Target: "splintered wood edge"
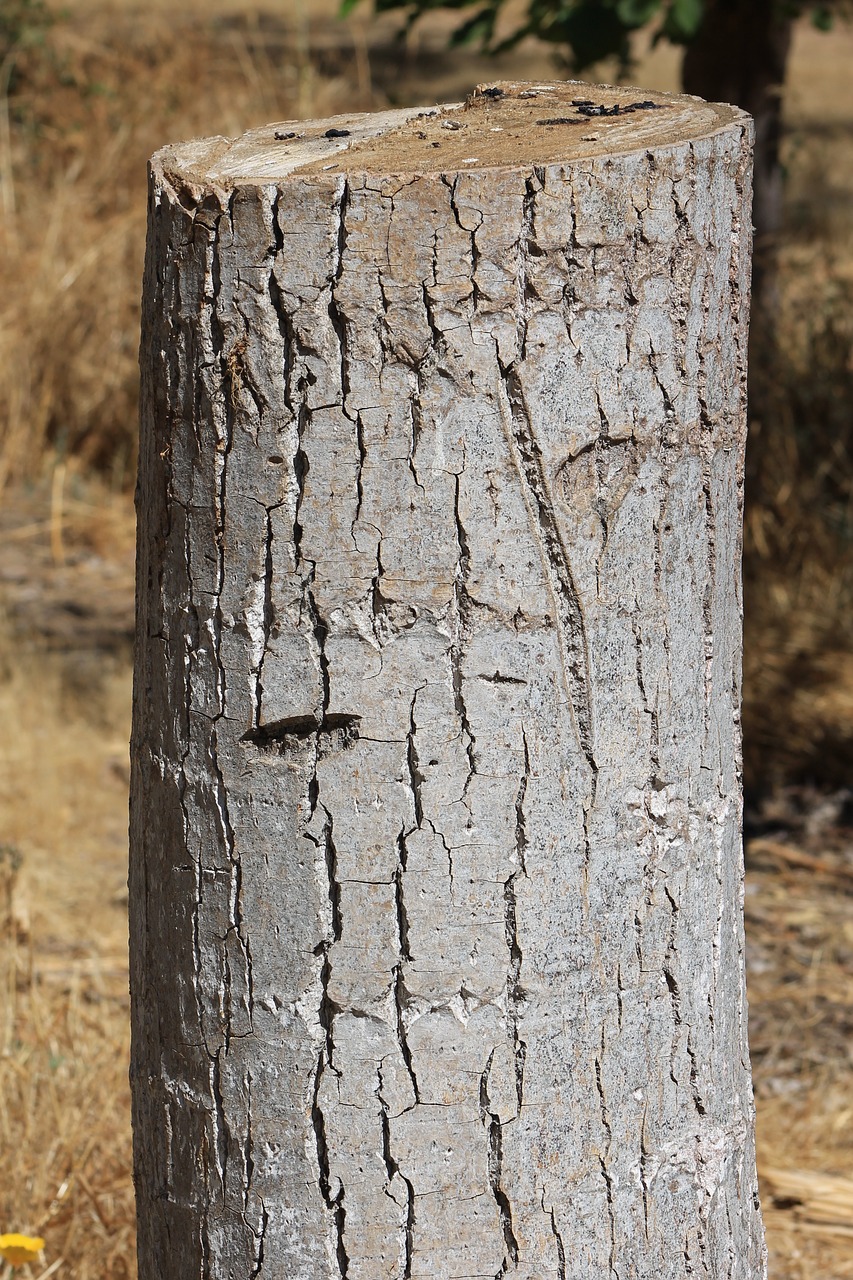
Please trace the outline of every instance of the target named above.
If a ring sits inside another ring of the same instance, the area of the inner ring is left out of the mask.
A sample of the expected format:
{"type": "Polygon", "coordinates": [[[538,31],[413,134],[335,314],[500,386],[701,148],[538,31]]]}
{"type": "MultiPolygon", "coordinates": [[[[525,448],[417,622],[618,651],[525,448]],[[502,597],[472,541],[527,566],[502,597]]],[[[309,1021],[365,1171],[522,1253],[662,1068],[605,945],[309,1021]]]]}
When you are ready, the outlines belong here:
{"type": "Polygon", "coordinates": [[[293,174],[335,177],[343,174],[412,175],[470,171],[480,169],[518,169],[628,153],[681,144],[714,134],[730,125],[749,122],[749,115],[734,106],[712,103],[690,96],[569,81],[529,82],[499,81],[478,87],[464,103],[340,115],[309,121],[283,121],[250,131],[237,138],[211,137],[166,146],[152,158],[153,170],[193,186],[228,188],[243,184],[276,184],[293,174]]]}

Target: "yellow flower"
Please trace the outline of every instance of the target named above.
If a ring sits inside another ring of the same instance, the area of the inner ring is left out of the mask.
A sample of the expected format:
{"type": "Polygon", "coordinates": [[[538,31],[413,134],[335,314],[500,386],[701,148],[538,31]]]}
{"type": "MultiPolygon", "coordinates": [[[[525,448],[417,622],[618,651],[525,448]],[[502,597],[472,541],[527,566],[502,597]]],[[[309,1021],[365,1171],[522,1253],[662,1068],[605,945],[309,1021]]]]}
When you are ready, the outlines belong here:
{"type": "Polygon", "coordinates": [[[31,1237],[15,1233],[0,1235],[0,1255],[3,1259],[14,1267],[33,1261],[44,1247],[46,1241],[39,1237],[31,1237]]]}

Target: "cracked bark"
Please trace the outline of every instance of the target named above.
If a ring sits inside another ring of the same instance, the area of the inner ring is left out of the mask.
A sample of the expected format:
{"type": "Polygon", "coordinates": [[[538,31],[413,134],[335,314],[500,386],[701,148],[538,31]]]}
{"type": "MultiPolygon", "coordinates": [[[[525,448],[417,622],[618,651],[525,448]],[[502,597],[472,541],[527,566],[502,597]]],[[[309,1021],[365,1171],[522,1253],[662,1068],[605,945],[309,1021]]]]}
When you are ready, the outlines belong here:
{"type": "MultiPolygon", "coordinates": [[[[662,110],[537,131],[537,118],[571,116],[571,86],[511,86],[456,107],[309,123],[285,146],[269,130],[166,149],[152,163],[145,297],[131,840],[133,1091],[141,1280],[296,1276],[301,1280],[589,1280],[627,1275],[655,1280],[761,1280],[764,1262],[755,1177],[742,953],[739,753],[740,531],[749,260],[749,121],[735,110],[661,96],[662,110]]],[[[632,98],[629,90],[600,90],[609,103],[632,98]]]]}

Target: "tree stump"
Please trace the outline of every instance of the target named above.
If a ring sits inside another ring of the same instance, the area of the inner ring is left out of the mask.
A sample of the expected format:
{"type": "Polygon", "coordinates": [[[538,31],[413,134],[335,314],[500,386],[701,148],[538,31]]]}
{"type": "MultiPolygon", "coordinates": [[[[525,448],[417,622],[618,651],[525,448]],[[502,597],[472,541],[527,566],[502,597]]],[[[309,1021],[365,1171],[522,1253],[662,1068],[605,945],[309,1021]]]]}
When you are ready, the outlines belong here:
{"type": "Polygon", "coordinates": [[[739,575],[750,239],[750,120],[736,109],[682,97],[562,83],[481,86],[465,104],[293,123],[166,148],[153,159],[145,286],[131,872],[133,1092],[142,1279],[394,1280],[756,1279],[764,1273],[744,995],[739,727],[741,619],[739,575]]]}

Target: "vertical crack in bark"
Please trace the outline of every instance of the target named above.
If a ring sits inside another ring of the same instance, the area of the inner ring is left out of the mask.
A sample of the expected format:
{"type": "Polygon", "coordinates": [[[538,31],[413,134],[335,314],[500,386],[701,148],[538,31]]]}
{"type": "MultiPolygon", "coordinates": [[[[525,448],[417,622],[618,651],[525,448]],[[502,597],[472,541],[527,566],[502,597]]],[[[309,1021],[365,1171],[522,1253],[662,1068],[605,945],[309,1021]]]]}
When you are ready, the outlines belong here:
{"type": "Polygon", "coordinates": [[[336,290],[342,278],[347,238],[346,218],[350,197],[349,184],[344,180],[341,187],[339,199],[335,207],[335,214],[337,218],[337,234],[332,278],[329,287],[328,314],[339,345],[341,396],[344,415],[351,420],[347,405],[350,388],[349,366],[346,327],[336,296],[336,290]]]}
{"type": "Polygon", "coordinates": [[[381,1109],[380,1116],[382,1136],[382,1152],[387,1178],[385,1193],[389,1195],[396,1205],[398,1203],[388,1189],[396,1175],[406,1186],[407,1199],[406,1212],[402,1245],[402,1265],[399,1280],[411,1280],[415,1218],[415,1195],[412,1183],[402,1172],[391,1148],[391,1137],[390,1118],[387,1101],[383,1095],[382,1062],[378,1067],[378,1079],[377,1096],[381,1109]]]}
{"type": "Polygon", "coordinates": [[[273,506],[265,508],[266,517],[264,555],[263,608],[262,624],[263,628],[263,643],[255,674],[255,692],[254,729],[259,729],[262,722],[263,676],[264,662],[267,654],[274,621],[274,613],[272,597],[273,569],[273,542],[272,511],[277,508],[273,506]]]}
{"type": "MultiPolygon", "coordinates": [[[[674,1027],[676,1031],[684,1025],[685,1029],[685,1046],[690,1066],[690,1084],[694,1105],[699,1116],[705,1116],[706,1110],[699,1087],[696,1057],[689,1024],[684,1024],[681,1008],[681,995],[679,985],[673,971],[673,965],[678,954],[676,932],[679,908],[668,887],[664,886],[664,890],[670,906],[671,919],[664,974],[672,1006],[674,1027]]],[[[670,1075],[675,1085],[679,1083],[675,1073],[675,1039],[673,1045],[670,1064],[670,1075]]]]}
{"type": "Polygon", "coordinates": [[[699,1116],[706,1116],[707,1109],[702,1099],[698,1078],[698,1072],[695,1051],[693,1044],[692,1031],[688,1025],[686,1047],[690,1065],[690,1080],[693,1099],[696,1110],[699,1116]]]}
{"type": "Polygon", "coordinates": [[[269,1220],[268,1214],[262,1199],[258,1198],[260,1206],[260,1222],[253,1226],[249,1219],[249,1202],[255,1167],[254,1163],[252,1085],[251,1071],[247,1070],[245,1077],[246,1099],[246,1134],[244,1146],[244,1161],[245,1175],[243,1187],[243,1218],[254,1239],[254,1257],[249,1280],[255,1280],[262,1272],[264,1261],[265,1238],[269,1220]]]}
{"type": "Polygon", "coordinates": [[[705,693],[703,723],[703,745],[708,744],[713,697],[714,631],[714,607],[717,549],[716,515],[711,488],[711,471],[710,460],[705,459],[703,470],[703,489],[707,546],[707,567],[708,579],[702,603],[705,674],[705,693]]]}
{"type": "Polygon", "coordinates": [[[261,1216],[259,1229],[253,1232],[255,1239],[255,1257],[253,1263],[253,1268],[250,1274],[250,1280],[257,1280],[263,1270],[266,1235],[269,1224],[269,1214],[262,1200],[261,1202],[261,1216]]]}
{"type": "MultiPolygon", "coordinates": [[[[416,487],[425,493],[425,487],[418,475],[416,456],[423,430],[423,416],[421,405],[424,381],[425,365],[430,362],[430,352],[425,358],[418,361],[415,372],[416,376],[416,387],[409,400],[409,412],[411,427],[411,434],[407,458],[408,467],[416,487]]],[[[428,322],[432,327],[432,317],[425,284],[423,290],[425,308],[428,322]]],[[[441,341],[442,335],[433,330],[433,343],[441,341]]]]}
{"type": "Polygon", "coordinates": [[[466,796],[472,777],[477,773],[476,750],[476,740],[468,717],[464,694],[464,676],[462,670],[463,652],[471,633],[470,600],[466,584],[470,552],[459,509],[460,487],[460,477],[458,473],[455,478],[454,503],[454,514],[458,551],[458,559],[454,582],[454,597],[456,621],[456,634],[450,650],[451,670],[455,707],[465,740],[468,765],[468,773],[461,797],[466,796]]]}
{"type": "Polygon", "coordinates": [[[305,434],[309,416],[309,411],[303,402],[296,411],[296,447],[293,460],[294,476],[297,485],[294,505],[292,538],[294,547],[294,557],[297,571],[303,566],[302,542],[302,526],[300,520],[301,509],[305,498],[305,483],[310,465],[305,445],[305,434]]]}
{"type": "Polygon", "coordinates": [[[678,906],[668,887],[663,886],[670,908],[670,926],[663,972],[670,997],[674,1030],[670,1059],[670,1078],[677,1087],[679,1083],[676,1073],[675,1064],[677,1034],[682,1022],[680,1003],[680,995],[678,983],[672,971],[672,967],[677,955],[676,932],[677,928],[678,906]]]}
{"type": "Polygon", "coordinates": [[[595,1071],[596,1089],[598,1094],[602,1126],[606,1137],[606,1150],[598,1156],[602,1176],[605,1184],[610,1230],[610,1247],[609,1266],[611,1273],[615,1273],[616,1245],[616,1228],[613,1198],[613,1179],[609,1167],[609,1159],[612,1148],[613,1134],[603,1085],[601,1064],[606,1051],[604,1031],[602,1028],[601,1047],[601,1057],[595,1057],[595,1071]]]}
{"type": "MultiPolygon", "coordinates": [[[[724,898],[722,865],[723,851],[722,831],[717,831],[715,838],[714,874],[717,886],[717,904],[712,941],[712,977],[707,994],[708,1019],[712,1034],[716,1039],[715,1010],[719,979],[722,939],[722,929],[724,910],[724,898]]],[[[742,970],[740,985],[738,1016],[741,1033],[740,1044],[748,1044],[748,1037],[744,1026],[745,1008],[744,974],[742,970]]],[[[738,872],[742,884],[743,870],[743,855],[741,851],[738,872]]],[[[738,951],[743,965],[742,943],[738,942],[738,951]]]]}
{"type": "Polygon", "coordinates": [[[317,724],[316,736],[317,738],[316,749],[319,758],[321,727],[327,719],[330,702],[330,678],[328,656],[326,650],[326,645],[329,629],[318,609],[312,588],[315,572],[315,565],[311,563],[309,572],[303,583],[304,599],[316,646],[316,654],[320,679],[320,704],[315,713],[317,724]]]}
{"type": "Polygon", "coordinates": [[[295,399],[292,385],[295,368],[295,357],[296,345],[293,324],[293,317],[287,305],[274,271],[276,257],[280,256],[284,249],[284,237],[281,227],[279,216],[282,192],[278,191],[272,209],[272,230],[277,253],[273,259],[268,279],[268,289],[271,303],[277,322],[283,350],[282,383],[284,404],[294,420],[296,419],[295,399]]]}
{"type": "Polygon", "coordinates": [[[470,280],[472,288],[471,299],[471,312],[470,323],[479,310],[480,292],[477,280],[481,257],[475,234],[484,221],[481,213],[477,229],[472,230],[464,225],[457,199],[457,191],[459,184],[459,175],[451,181],[446,175],[441,175],[441,180],[448,189],[450,194],[450,207],[455,221],[459,230],[469,237],[471,258],[470,280]]]}
{"type": "Polygon", "coordinates": [[[487,1129],[489,1145],[488,1156],[488,1173],[490,1186],[498,1209],[504,1243],[504,1261],[494,1280],[507,1274],[511,1267],[517,1266],[519,1255],[519,1246],[514,1232],[512,1211],[509,1199],[501,1183],[503,1155],[502,1148],[502,1126],[499,1116],[492,1111],[488,1090],[488,1082],[495,1052],[493,1048],[480,1079],[479,1092],[479,1104],[481,1121],[487,1129]]]}
{"type": "Polygon", "coordinates": [[[323,834],[324,840],[325,858],[328,876],[328,889],[331,912],[332,932],[332,942],[340,941],[342,934],[342,922],[340,901],[341,897],[341,888],[337,873],[337,852],[334,840],[334,832],[332,815],[325,805],[321,805],[326,817],[323,834]]]}
{"type": "Polygon", "coordinates": [[[252,1084],[252,1078],[251,1071],[247,1070],[245,1077],[246,1101],[246,1132],[243,1151],[245,1174],[243,1185],[243,1193],[244,1197],[243,1208],[244,1214],[248,1211],[249,1199],[254,1173],[253,1141],[252,1084]]]}
{"type": "Polygon", "coordinates": [[[557,1227],[554,1207],[552,1207],[550,1213],[550,1222],[551,1230],[555,1240],[557,1253],[558,1275],[558,1280],[567,1280],[565,1248],[562,1236],[557,1227]]]}
{"type": "MultiPolygon", "coordinates": [[[[665,613],[667,597],[664,581],[664,567],[663,534],[668,527],[667,510],[670,490],[668,472],[666,450],[663,451],[663,464],[660,469],[659,480],[661,495],[657,516],[652,522],[653,534],[653,578],[654,598],[666,620],[662,628],[662,644],[666,661],[666,667],[663,674],[670,683],[672,678],[670,667],[670,625],[665,613]]],[[[658,714],[655,712],[652,724],[655,748],[652,754],[651,761],[654,771],[653,786],[660,776],[660,726],[658,714]]],[[[642,695],[647,706],[645,686],[641,685],[642,695]]],[[[638,652],[638,663],[642,660],[638,652]]]]}
{"type": "Polygon", "coordinates": [[[638,620],[636,615],[632,621],[632,629],[636,650],[636,678],[643,705],[643,712],[649,719],[649,756],[653,783],[660,775],[660,753],[659,716],[657,711],[651,702],[646,688],[643,670],[643,638],[638,620]]]}
{"type": "Polygon", "coordinates": [[[526,876],[527,872],[526,861],[526,851],[528,843],[524,805],[531,769],[530,764],[529,746],[525,730],[522,726],[522,737],[524,749],[524,770],[521,777],[515,803],[516,822],[515,827],[515,849],[520,873],[526,876]]]}
{"type": "Polygon", "coordinates": [[[336,1250],[336,1258],[339,1276],[344,1280],[348,1276],[349,1261],[345,1246],[345,1229],[346,1211],[344,1205],[344,1188],[341,1182],[333,1194],[324,1114],[319,1099],[320,1091],[325,1065],[325,1057],[326,1049],[321,1049],[316,1070],[311,1113],[312,1124],[314,1132],[319,1174],[319,1186],[321,1194],[333,1220],[337,1237],[336,1250]]]}
{"type": "Polygon", "coordinates": [[[209,1206],[205,1204],[200,1218],[197,1236],[199,1240],[202,1266],[202,1280],[214,1280],[211,1270],[211,1259],[209,1233],[209,1206]]]}
{"type": "MultiPolygon", "coordinates": [[[[643,970],[643,957],[642,950],[643,928],[639,910],[635,910],[632,923],[634,942],[634,948],[637,961],[638,974],[642,974],[643,970]]],[[[646,906],[649,907],[649,898],[647,889],[646,898],[646,906]]]]}
{"type": "Polygon", "coordinates": [[[409,922],[405,901],[403,877],[406,870],[407,860],[407,850],[405,834],[405,830],[401,830],[398,839],[398,864],[394,874],[395,892],[395,904],[400,956],[402,961],[412,960],[409,948],[409,922]]]}
{"type": "Polygon", "coordinates": [[[507,996],[506,1016],[513,1043],[513,1057],[517,1104],[519,1115],[523,1104],[524,1072],[526,1057],[526,1044],[519,1036],[518,1006],[521,996],[521,974],[523,955],[518,936],[516,881],[518,877],[527,875],[526,860],[526,850],[528,841],[524,805],[530,774],[530,762],[529,747],[525,731],[522,726],[522,736],[524,747],[524,769],[520,780],[515,803],[516,822],[515,833],[515,846],[518,868],[506,879],[504,887],[505,935],[509,956],[506,988],[507,996]]]}
{"type": "Polygon", "coordinates": [[[415,743],[416,733],[415,708],[418,694],[424,686],[418,686],[414,691],[410,706],[409,729],[407,735],[407,762],[410,788],[412,793],[415,818],[417,828],[421,828],[424,820],[421,790],[424,777],[420,770],[418,753],[415,743]]]}
{"type": "Polygon", "coordinates": [[[420,1101],[420,1092],[416,1073],[414,1068],[410,1046],[408,1042],[405,1021],[405,1008],[408,996],[403,975],[403,958],[395,965],[392,976],[391,990],[394,999],[396,1022],[396,1032],[401,1054],[411,1082],[416,1103],[420,1101]]]}
{"type": "Polygon", "coordinates": [[[650,1238],[649,1197],[648,1158],[648,1149],[646,1143],[646,1129],[647,1107],[644,1106],[643,1118],[640,1131],[640,1150],[639,1171],[641,1187],[644,1224],[644,1234],[647,1242],[650,1238]]]}
{"type": "MultiPolygon", "coordinates": [[[[395,875],[395,896],[400,958],[393,971],[391,990],[394,999],[396,1031],[401,1054],[411,1081],[415,1099],[419,1101],[419,1088],[406,1033],[405,1020],[405,1007],[407,996],[402,966],[410,959],[408,940],[408,919],[405,906],[403,879],[407,858],[407,850],[405,840],[405,827],[398,836],[398,865],[395,875]]],[[[419,828],[423,822],[421,791],[423,776],[420,771],[415,739],[416,735],[415,707],[418,694],[423,685],[414,690],[410,707],[410,718],[407,739],[407,762],[416,823],[419,828]]]]}
{"type": "Polygon", "coordinates": [[[592,838],[590,832],[590,824],[596,798],[598,776],[596,767],[591,775],[591,792],[588,802],[584,804],[582,817],[583,825],[583,859],[581,869],[581,892],[584,916],[589,917],[589,887],[592,868],[592,838]]]}
{"type": "Polygon", "coordinates": [[[240,944],[245,964],[246,988],[246,1011],[249,1027],[249,1033],[253,1033],[254,999],[254,975],[251,942],[249,931],[245,927],[243,908],[243,870],[242,861],[238,860],[235,866],[234,881],[234,899],[233,916],[236,936],[240,944]]]}
{"type": "Polygon", "coordinates": [[[450,884],[451,896],[451,900],[453,899],[454,889],[454,874],[453,851],[447,840],[445,833],[441,830],[430,820],[426,820],[429,827],[435,836],[439,839],[447,857],[448,871],[448,876],[450,884]]]}
{"type": "Polygon", "coordinates": [[[223,940],[223,964],[227,981],[223,998],[224,1025],[223,1030],[225,1052],[228,1052],[233,1034],[233,994],[227,941],[230,934],[236,938],[243,957],[246,985],[246,998],[247,1014],[251,1028],[253,1013],[253,980],[250,943],[245,933],[242,906],[242,866],[236,844],[228,806],[227,790],[218,755],[217,715],[211,729],[211,756],[216,782],[216,799],[230,864],[229,920],[223,940]]]}
{"type": "MultiPolygon", "coordinates": [[[[649,738],[650,784],[654,785],[659,776],[660,767],[659,716],[646,687],[644,668],[642,612],[639,602],[635,600],[631,621],[631,627],[635,648],[635,678],[642,702],[644,716],[648,717],[649,729],[649,738]]],[[[630,447],[629,459],[635,476],[639,471],[636,445],[633,441],[630,447]]],[[[606,513],[602,502],[601,516],[605,540],[608,534],[606,513]]],[[[660,562],[658,535],[655,530],[655,561],[658,567],[660,562]]],[[[599,466],[599,484],[603,483],[599,466]]],[[[597,449],[597,454],[600,460],[601,450],[597,449]]]]}
{"type": "Polygon", "coordinates": [[[376,570],[371,579],[370,595],[371,622],[373,635],[380,649],[387,636],[388,619],[387,612],[387,603],[380,586],[384,572],[382,561],[382,538],[380,532],[376,546],[376,570]]]}
{"type": "MultiPolygon", "coordinates": [[[[183,709],[185,714],[180,762],[176,780],[182,817],[184,848],[190,849],[192,825],[187,800],[187,767],[192,745],[192,680],[194,655],[198,648],[199,622],[194,595],[192,549],[189,514],[186,513],[183,543],[184,560],[189,584],[189,595],[185,635],[183,709]]],[[[199,851],[194,859],[195,881],[195,898],[192,915],[193,972],[195,978],[194,993],[200,1032],[206,1053],[211,1059],[214,1051],[207,1040],[204,1003],[198,978],[202,971],[201,910],[204,897],[203,860],[199,851]]]]}
{"type": "Polygon", "coordinates": [[[220,1180],[222,1200],[226,1204],[226,1182],[228,1158],[228,1128],[221,1086],[221,1076],[220,1057],[221,1051],[218,1047],[211,1058],[210,1073],[211,1094],[214,1106],[213,1116],[215,1145],[214,1153],[217,1171],[220,1180]]]}
{"type": "Polygon", "coordinates": [[[351,535],[355,543],[355,526],[360,518],[364,499],[363,482],[363,472],[367,457],[364,432],[364,423],[360,411],[351,412],[348,403],[351,388],[350,363],[346,320],[337,298],[337,294],[343,274],[348,235],[346,218],[350,202],[350,191],[348,182],[344,180],[336,207],[337,231],[333,269],[329,289],[328,314],[338,342],[340,363],[341,407],[344,416],[353,425],[356,445],[358,452],[358,467],[356,477],[356,507],[351,526],[351,535]]]}
{"type": "Polygon", "coordinates": [[[726,1243],[727,1266],[726,1271],[726,1280],[733,1280],[736,1273],[736,1256],[733,1243],[739,1233],[735,1232],[734,1225],[732,1221],[730,1201],[727,1195],[725,1201],[725,1207],[727,1226],[728,1229],[726,1243]]]}
{"type": "Polygon", "coordinates": [[[340,1010],[329,994],[332,969],[330,953],[333,945],[342,938],[342,923],[340,903],[340,883],[337,877],[337,853],[334,841],[333,822],[330,812],[318,799],[319,786],[316,776],[317,758],[315,754],[314,775],[310,783],[311,801],[315,808],[322,808],[325,818],[322,837],[327,874],[331,937],[322,940],[315,949],[315,954],[322,958],[320,971],[321,993],[317,1018],[325,1036],[325,1050],[327,1063],[332,1070],[336,1070],[334,1063],[334,1017],[340,1010]]]}
{"type": "Polygon", "coordinates": [[[517,1104],[519,1115],[523,1104],[524,1072],[526,1056],[526,1044],[519,1036],[518,1006],[521,995],[520,978],[523,956],[518,937],[515,885],[515,880],[519,872],[514,872],[504,884],[505,932],[510,961],[507,977],[507,1021],[512,1038],[517,1104]]]}
{"type": "MultiPolygon", "coordinates": [[[[221,653],[223,623],[221,605],[221,597],[225,581],[225,531],[227,500],[228,463],[233,446],[235,409],[233,397],[229,394],[224,397],[224,410],[218,422],[214,464],[217,482],[214,498],[217,575],[212,615],[216,676],[217,712],[214,718],[213,739],[217,792],[217,801],[230,860],[234,859],[233,835],[228,818],[224,782],[216,754],[215,721],[225,714],[227,689],[225,671],[221,653]]],[[[221,290],[220,227],[222,215],[216,219],[211,245],[211,261],[210,265],[213,293],[210,304],[210,334],[214,353],[220,366],[223,389],[230,386],[229,357],[225,350],[225,334],[218,313],[221,290]]],[[[233,202],[236,195],[232,191],[228,206],[228,216],[233,238],[233,202]]]]}
{"type": "Polygon", "coordinates": [[[367,459],[367,452],[365,442],[364,424],[361,412],[355,414],[356,443],[358,451],[358,467],[356,477],[356,488],[357,500],[351,528],[351,533],[355,544],[355,525],[360,520],[364,497],[364,490],[363,483],[364,469],[367,459]]]}

